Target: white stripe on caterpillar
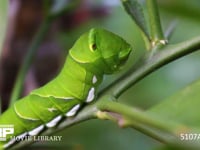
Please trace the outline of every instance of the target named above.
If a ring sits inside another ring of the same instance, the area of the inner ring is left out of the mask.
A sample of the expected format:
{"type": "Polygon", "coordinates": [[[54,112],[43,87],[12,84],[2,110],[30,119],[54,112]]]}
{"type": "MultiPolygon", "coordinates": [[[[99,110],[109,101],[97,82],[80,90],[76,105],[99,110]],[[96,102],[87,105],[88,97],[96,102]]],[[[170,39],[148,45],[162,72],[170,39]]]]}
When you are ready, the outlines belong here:
{"type": "Polygon", "coordinates": [[[47,127],[50,128],[56,126],[58,122],[62,119],[62,116],[60,115],[56,117],[46,124],[47,127]]]}
{"type": "Polygon", "coordinates": [[[27,133],[32,136],[38,135],[44,128],[44,125],[41,125],[32,130],[27,133]]]}
{"type": "Polygon", "coordinates": [[[21,134],[16,137],[16,139],[21,139],[27,135],[28,133],[29,132],[25,132],[21,134]]]}
{"type": "Polygon", "coordinates": [[[40,93],[31,92],[31,95],[35,95],[43,98],[47,98],[52,97],[56,99],[56,98],[61,99],[68,100],[72,100],[75,98],[73,97],[69,97],[61,96],[57,96],[49,94],[43,95],[40,93]]]}
{"type": "Polygon", "coordinates": [[[97,78],[94,74],[92,81],[93,85],[94,84],[97,82],[97,78]]]}
{"type": "Polygon", "coordinates": [[[5,144],[3,146],[4,149],[7,148],[15,143],[15,138],[12,139],[5,144]]]}
{"type": "Polygon", "coordinates": [[[52,112],[57,111],[57,108],[51,107],[52,108],[47,108],[49,112],[52,112]]]}
{"type": "MultiPolygon", "coordinates": [[[[63,97],[65,101],[66,100],[73,100],[75,98],[73,97],[63,97]]],[[[57,97],[56,96],[56,98],[57,98],[57,97]]]]}
{"type": "Polygon", "coordinates": [[[64,115],[67,117],[69,117],[74,116],[80,107],[80,104],[75,105],[70,111],[69,111],[64,115]]]}
{"type": "Polygon", "coordinates": [[[14,105],[14,110],[15,112],[20,118],[33,121],[38,121],[39,119],[27,117],[20,114],[17,110],[15,104],[14,105]]]}
{"type": "Polygon", "coordinates": [[[86,101],[88,103],[92,101],[93,99],[94,101],[95,95],[95,88],[93,86],[88,93],[88,95],[86,101]]]}

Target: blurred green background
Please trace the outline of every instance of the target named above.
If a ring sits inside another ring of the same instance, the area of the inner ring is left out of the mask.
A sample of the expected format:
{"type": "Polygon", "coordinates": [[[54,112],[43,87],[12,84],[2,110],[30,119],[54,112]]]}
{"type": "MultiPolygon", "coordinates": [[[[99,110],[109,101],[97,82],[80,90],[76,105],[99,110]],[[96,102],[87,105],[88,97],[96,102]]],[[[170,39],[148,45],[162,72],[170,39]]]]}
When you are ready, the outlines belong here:
{"type": "MultiPolygon", "coordinates": [[[[53,146],[64,147],[73,150],[134,150],[143,150],[158,149],[163,146],[161,143],[133,129],[121,129],[113,122],[97,120],[92,120],[79,124],[57,133],[57,135],[63,135],[62,142],[54,143],[45,142],[54,148],[53,146]]],[[[196,52],[167,65],[156,71],[138,83],[127,91],[120,97],[119,101],[138,108],[141,109],[147,109],[163,100],[199,78],[200,76],[200,70],[198,66],[200,66],[200,52],[196,52]]],[[[121,36],[129,42],[133,47],[133,51],[129,60],[125,68],[125,70],[129,69],[132,64],[141,57],[145,50],[145,47],[138,29],[134,23],[124,10],[119,0],[105,1],[107,0],[94,0],[92,2],[94,6],[102,5],[109,6],[109,14],[98,20],[98,17],[90,19],[74,29],[66,32],[57,32],[55,39],[59,42],[63,49],[69,49],[73,43],[79,36],[82,33],[93,27],[103,27],[121,36]]],[[[159,8],[164,31],[166,30],[170,23],[175,20],[177,21],[177,25],[169,42],[171,44],[180,42],[191,38],[200,35],[200,8],[199,10],[200,0],[158,0],[159,8]]],[[[120,75],[116,74],[111,76],[106,76],[105,81],[102,86],[103,87],[110,83],[114,79],[120,75]]],[[[45,143],[37,143],[34,145],[43,145],[45,143]]]]}

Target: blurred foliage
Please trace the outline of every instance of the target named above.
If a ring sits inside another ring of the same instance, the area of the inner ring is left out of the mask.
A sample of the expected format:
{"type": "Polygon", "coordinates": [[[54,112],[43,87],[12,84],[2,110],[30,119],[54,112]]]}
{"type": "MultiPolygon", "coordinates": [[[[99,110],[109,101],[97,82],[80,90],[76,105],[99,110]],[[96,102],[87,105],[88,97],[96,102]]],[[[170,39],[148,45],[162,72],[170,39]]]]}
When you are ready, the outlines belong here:
{"type": "Polygon", "coordinates": [[[189,126],[190,127],[194,127],[199,128],[200,123],[199,120],[199,115],[200,114],[196,113],[199,108],[200,103],[199,99],[200,95],[199,91],[200,87],[200,80],[198,80],[191,85],[186,87],[185,89],[181,91],[176,93],[175,95],[170,97],[163,102],[155,106],[154,106],[147,111],[151,113],[158,114],[159,112],[159,116],[161,116],[167,120],[173,121],[172,120],[176,121],[180,123],[184,123],[184,124],[189,126]]]}
{"type": "Polygon", "coordinates": [[[200,19],[199,21],[200,12],[199,9],[200,1],[198,0],[186,1],[188,0],[175,0],[177,1],[171,0],[158,0],[158,1],[160,5],[160,9],[161,7],[162,11],[169,12],[167,13],[174,17],[175,16],[179,17],[180,18],[186,18],[194,21],[198,21],[199,23],[200,19]]]}
{"type": "Polygon", "coordinates": [[[1,55],[2,46],[5,36],[4,38],[6,29],[7,21],[7,17],[8,19],[7,15],[8,3],[8,1],[0,1],[0,33],[1,31],[0,38],[0,57],[1,55]]]}

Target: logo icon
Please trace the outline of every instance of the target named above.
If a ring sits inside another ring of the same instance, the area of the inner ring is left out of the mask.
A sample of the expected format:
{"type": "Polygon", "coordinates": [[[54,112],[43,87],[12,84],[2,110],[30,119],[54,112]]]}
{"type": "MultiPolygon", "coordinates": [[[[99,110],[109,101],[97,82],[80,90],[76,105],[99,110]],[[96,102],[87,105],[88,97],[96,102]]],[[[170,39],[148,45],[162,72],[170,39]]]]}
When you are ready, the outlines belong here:
{"type": "Polygon", "coordinates": [[[6,141],[7,136],[13,134],[14,134],[14,125],[0,125],[0,141],[6,141]]]}

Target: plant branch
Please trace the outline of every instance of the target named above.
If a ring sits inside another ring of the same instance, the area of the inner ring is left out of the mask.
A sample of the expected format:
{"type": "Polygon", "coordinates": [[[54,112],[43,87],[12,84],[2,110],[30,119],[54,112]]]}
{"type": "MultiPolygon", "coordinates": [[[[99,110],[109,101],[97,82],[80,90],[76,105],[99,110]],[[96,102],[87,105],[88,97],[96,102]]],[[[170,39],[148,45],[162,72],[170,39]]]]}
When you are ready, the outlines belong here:
{"type": "MultiPolygon", "coordinates": [[[[168,132],[172,132],[173,126],[169,124],[165,124],[167,123],[165,122],[158,121],[158,119],[155,119],[151,116],[144,112],[133,107],[127,106],[127,105],[112,101],[108,101],[107,99],[102,99],[98,101],[97,106],[98,110],[102,111],[100,112],[105,112],[107,113],[106,118],[107,120],[107,117],[112,116],[114,117],[117,114],[121,115],[117,117],[115,117],[120,127],[125,127],[131,123],[132,122],[137,122],[148,125],[152,127],[161,129],[168,132]],[[116,113],[115,115],[113,114],[116,113]]],[[[98,118],[103,119],[102,114],[98,112],[97,115],[98,118]]],[[[103,115],[105,115],[104,113],[103,115]]]]}
{"type": "Polygon", "coordinates": [[[96,106],[99,110],[96,114],[98,119],[106,119],[117,122],[117,124],[121,127],[131,127],[140,131],[145,134],[150,136],[166,144],[180,148],[197,148],[195,147],[199,148],[200,147],[199,143],[196,142],[192,143],[185,141],[181,141],[180,138],[180,131],[184,132],[185,131],[193,131],[190,127],[183,125],[172,120],[166,122],[166,118],[161,118],[157,116],[151,114],[137,109],[138,108],[131,107],[117,102],[111,101],[106,100],[108,99],[100,98],[102,99],[97,102],[96,106]]]}
{"type": "Polygon", "coordinates": [[[178,44],[173,45],[169,45],[160,51],[159,50],[156,54],[152,56],[152,53],[147,53],[146,57],[142,58],[140,61],[140,65],[136,64],[133,68],[131,74],[129,73],[120,78],[108,87],[104,89],[101,93],[103,94],[103,92],[110,93],[116,98],[117,98],[124,92],[129,88],[149,74],[161,67],[181,57],[198,50],[200,47],[200,36],[191,39],[187,41],[182,42],[178,44]]]}

